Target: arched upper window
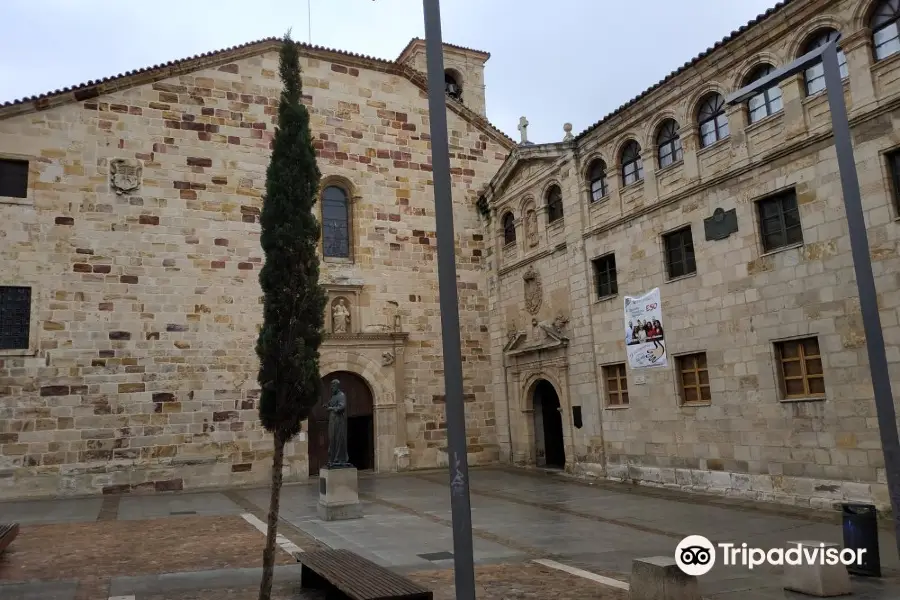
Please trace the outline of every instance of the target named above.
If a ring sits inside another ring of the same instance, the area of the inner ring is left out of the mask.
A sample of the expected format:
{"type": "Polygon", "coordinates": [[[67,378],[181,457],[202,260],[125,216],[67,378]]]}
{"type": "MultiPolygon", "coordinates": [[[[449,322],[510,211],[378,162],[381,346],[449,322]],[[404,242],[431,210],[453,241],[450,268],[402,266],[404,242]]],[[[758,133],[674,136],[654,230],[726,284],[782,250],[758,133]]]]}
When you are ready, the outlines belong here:
{"type": "Polygon", "coordinates": [[[706,147],[729,136],[729,125],[724,98],[720,94],[713,92],[705,96],[700,103],[697,117],[700,135],[701,147],[706,147]]]}
{"type": "Polygon", "coordinates": [[[502,218],[502,223],[504,238],[504,245],[511,244],[516,242],[516,237],[515,220],[514,215],[510,212],[506,212],[502,218]]]}
{"type": "Polygon", "coordinates": [[[644,176],[640,145],[634,140],[629,140],[622,149],[620,160],[624,185],[628,185],[643,180],[644,176]]]}
{"type": "Polygon", "coordinates": [[[548,222],[552,223],[563,218],[563,206],[561,190],[558,185],[553,185],[547,192],[546,200],[548,216],[548,222]]]}
{"type": "Polygon", "coordinates": [[[598,201],[605,197],[608,193],[608,186],[606,168],[605,162],[601,159],[596,159],[591,163],[589,171],[589,178],[591,198],[592,203],[598,201]]]}
{"type": "MultiPolygon", "coordinates": [[[[820,92],[825,89],[824,69],[822,62],[819,62],[805,70],[805,76],[807,95],[812,95],[820,92]]],[[[816,31],[807,42],[803,49],[803,54],[807,53],[834,40],[839,39],[840,35],[836,30],[830,28],[816,31]]],[[[838,50],[838,60],[841,78],[844,79],[849,76],[849,72],[845,55],[839,48],[838,50]]]]}
{"type": "MultiPolygon", "coordinates": [[[[753,123],[781,111],[783,107],[782,98],[782,92],[779,85],[775,84],[751,97],[748,102],[749,122],[753,123]]],[[[757,81],[775,71],[774,67],[768,64],[762,64],[754,68],[745,80],[744,85],[748,85],[753,82],[757,81]]]]}
{"type": "Polygon", "coordinates": [[[462,102],[462,88],[458,76],[448,69],[445,73],[445,91],[450,97],[462,102]]]}
{"type": "Polygon", "coordinates": [[[657,140],[659,168],[663,168],[673,164],[682,160],[683,156],[682,144],[680,139],[678,123],[672,119],[668,119],[662,123],[658,131],[657,140]]]}
{"type": "Polygon", "coordinates": [[[873,38],[874,53],[876,60],[882,60],[900,51],[900,0],[881,0],[875,9],[870,22],[873,38]]]}
{"type": "Polygon", "coordinates": [[[325,257],[334,258],[350,258],[350,235],[349,202],[348,194],[343,188],[336,186],[327,186],[322,193],[322,227],[323,253],[325,257]]]}

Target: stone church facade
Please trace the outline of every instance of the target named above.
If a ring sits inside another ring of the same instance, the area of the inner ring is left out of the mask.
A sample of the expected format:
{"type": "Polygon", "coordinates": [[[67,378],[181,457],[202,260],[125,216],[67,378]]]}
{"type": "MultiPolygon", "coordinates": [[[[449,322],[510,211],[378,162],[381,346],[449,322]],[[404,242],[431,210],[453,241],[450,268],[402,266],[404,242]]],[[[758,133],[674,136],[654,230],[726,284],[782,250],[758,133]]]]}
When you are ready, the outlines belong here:
{"type": "MultiPolygon", "coordinates": [[[[280,89],[277,40],[272,38],[0,106],[0,498],[129,492],[257,483],[270,479],[272,441],[258,423],[255,342],[261,319],[259,217],[280,89]]],[[[350,398],[352,450],[361,466],[383,472],[446,465],[440,323],[423,40],[415,39],[394,62],[301,44],[304,93],[323,177],[318,210],[323,221],[322,280],[330,299],[320,365],[324,379],[340,378],[350,398]]],[[[485,119],[483,69],[489,54],[446,44],[448,106],[470,461],[481,464],[499,461],[491,380],[486,254],[489,246],[475,203],[515,143],[485,119]]],[[[321,465],[326,433],[317,412],[287,449],[285,475],[303,481],[321,465]]]]}
{"type": "Polygon", "coordinates": [[[503,462],[560,467],[581,475],[742,497],[825,507],[843,500],[864,500],[890,508],[844,209],[821,65],[795,76],[739,106],[725,106],[725,96],[840,33],[840,58],[895,399],[900,383],[900,3],[883,0],[791,0],[766,13],[577,136],[568,133],[560,143],[519,144],[490,183],[485,198],[490,210],[490,314],[497,436],[503,462]],[[667,366],[635,369],[628,365],[623,298],[638,296],[659,288],[667,366]]]}

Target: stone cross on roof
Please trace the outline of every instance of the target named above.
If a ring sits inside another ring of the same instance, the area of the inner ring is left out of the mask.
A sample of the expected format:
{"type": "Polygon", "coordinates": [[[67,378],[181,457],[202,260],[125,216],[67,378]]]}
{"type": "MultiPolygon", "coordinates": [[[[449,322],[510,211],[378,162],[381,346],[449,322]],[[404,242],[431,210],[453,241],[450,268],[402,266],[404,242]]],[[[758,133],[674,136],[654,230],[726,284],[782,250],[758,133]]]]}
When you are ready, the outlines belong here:
{"type": "Polygon", "coordinates": [[[528,144],[527,133],[527,128],[529,124],[525,116],[522,116],[519,121],[518,129],[521,135],[521,144],[528,144]]]}

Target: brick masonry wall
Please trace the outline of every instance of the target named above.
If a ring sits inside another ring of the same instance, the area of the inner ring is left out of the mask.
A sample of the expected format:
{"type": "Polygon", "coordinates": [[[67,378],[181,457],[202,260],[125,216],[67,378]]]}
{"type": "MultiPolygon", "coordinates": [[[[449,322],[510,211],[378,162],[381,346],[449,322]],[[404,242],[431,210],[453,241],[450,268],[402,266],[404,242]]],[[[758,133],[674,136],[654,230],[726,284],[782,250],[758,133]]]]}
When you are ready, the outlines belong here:
{"type": "MultiPolygon", "coordinates": [[[[773,18],[574,143],[526,151],[513,175],[493,183],[501,189],[489,203],[498,217],[508,210],[522,220],[521,199],[533,194],[541,206],[541,195],[550,181],[560,181],[565,197],[565,235],[549,231],[535,248],[517,252],[495,249],[491,259],[497,281],[493,325],[494,352],[502,351],[509,314],[524,314],[520,272],[530,265],[542,273],[562,269],[558,243],[565,239],[570,271],[568,309],[572,313],[565,379],[547,357],[534,357],[529,374],[566,382],[563,433],[573,452],[567,456],[567,469],[580,474],[729,495],[824,507],[842,500],[865,500],[889,508],[881,449],[838,171],[825,95],[806,97],[802,74],[783,82],[784,112],[749,126],[743,106],[728,109],[731,137],[701,150],[695,121],[697,104],[705,92],[737,90],[741,77],[760,59],[783,65],[797,56],[804,40],[821,26],[838,27],[851,73],[845,87],[891,376],[895,391],[900,385],[900,222],[883,153],[900,145],[896,124],[900,116],[900,55],[875,64],[860,2],[792,2],[783,18],[773,18]],[[622,296],[639,294],[659,286],[670,364],[666,369],[628,370],[630,406],[608,408],[602,366],[625,361],[622,296]],[[823,352],[826,399],[803,402],[784,402],[777,381],[773,341],[815,335],[823,352]],[[792,186],[796,189],[803,230],[803,245],[766,254],[761,247],[755,200],[792,186]],[[706,352],[713,400],[706,406],[681,406],[674,355],[706,352]],[[671,282],[666,277],[661,234],[690,225],[696,250],[697,274],[671,282]],[[655,128],[668,116],[680,123],[685,160],[664,170],[656,167],[655,128]],[[589,259],[615,252],[620,295],[599,302],[589,259]],[[623,189],[617,153],[627,139],[636,139],[643,148],[645,181],[623,189]],[[706,241],[703,222],[717,208],[736,209],[739,231],[723,241],[706,241]],[[591,160],[601,157],[608,167],[610,192],[604,200],[591,204],[586,173],[591,160]],[[584,427],[572,428],[571,406],[582,406],[584,427]],[[580,367],[591,363],[593,388],[580,367]],[[578,329],[588,312],[588,327],[578,329]]],[[[529,462],[531,440],[515,434],[527,430],[529,390],[510,385],[496,412],[511,414],[512,442],[502,437],[504,454],[512,445],[514,459],[529,462]]],[[[499,371],[493,380],[497,391],[513,377],[499,371]]]]}
{"type": "MultiPolygon", "coordinates": [[[[0,119],[0,155],[32,157],[30,199],[23,204],[0,201],[0,285],[33,285],[34,354],[0,357],[0,497],[175,489],[264,482],[270,477],[272,438],[258,425],[255,342],[261,315],[257,275],[262,262],[258,222],[278,100],[277,51],[271,51],[83,101],[0,119]],[[109,162],[120,157],[143,162],[142,188],[130,195],[116,195],[109,187],[109,162]]],[[[305,97],[323,175],[343,178],[354,190],[354,262],[323,265],[323,281],[361,281],[360,325],[384,324],[388,301],[396,303],[409,339],[406,355],[406,426],[411,468],[438,466],[446,445],[427,100],[425,94],[405,77],[336,60],[319,53],[302,56],[305,97]]],[[[479,464],[497,459],[493,401],[487,390],[491,378],[482,231],[475,205],[476,196],[506,156],[505,142],[448,111],[450,134],[470,460],[479,464]]],[[[288,445],[285,472],[291,480],[307,476],[306,433],[288,445]]]]}

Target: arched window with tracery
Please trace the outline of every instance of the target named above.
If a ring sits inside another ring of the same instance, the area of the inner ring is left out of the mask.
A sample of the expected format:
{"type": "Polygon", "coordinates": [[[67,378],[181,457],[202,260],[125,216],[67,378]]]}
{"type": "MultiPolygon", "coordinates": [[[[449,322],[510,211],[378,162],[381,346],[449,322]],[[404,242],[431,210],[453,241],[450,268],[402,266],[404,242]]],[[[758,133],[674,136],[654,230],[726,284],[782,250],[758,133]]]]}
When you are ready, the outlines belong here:
{"type": "Polygon", "coordinates": [[[702,99],[699,106],[697,118],[699,129],[701,147],[706,147],[729,136],[729,125],[725,102],[721,94],[712,91],[702,99]]]}
{"type": "Polygon", "coordinates": [[[516,242],[516,232],[514,215],[510,212],[506,212],[502,218],[502,223],[504,238],[504,245],[512,244],[516,242]]]}
{"type": "Polygon", "coordinates": [[[334,185],[325,187],[322,193],[322,225],[323,255],[327,258],[350,258],[350,210],[348,193],[342,188],[334,185]]]}
{"type": "MultiPolygon", "coordinates": [[[[749,122],[752,124],[781,111],[783,107],[782,96],[782,92],[777,83],[758,93],[750,98],[747,103],[749,116],[749,122]]],[[[775,71],[774,66],[767,64],[761,64],[752,70],[745,80],[744,85],[748,85],[765,77],[775,71]]]]}
{"type": "Polygon", "coordinates": [[[607,168],[605,162],[601,159],[595,159],[591,164],[589,170],[589,179],[591,198],[591,202],[596,202],[605,197],[608,193],[607,168]]]}
{"type": "Polygon", "coordinates": [[[546,197],[546,201],[548,217],[548,222],[552,223],[563,218],[563,204],[561,190],[558,185],[553,185],[548,191],[546,197]]]}
{"type": "Polygon", "coordinates": [[[625,186],[641,181],[644,177],[642,160],[641,155],[641,148],[637,141],[629,140],[622,149],[620,163],[621,161],[622,178],[625,186]]]}
{"type": "MultiPolygon", "coordinates": [[[[804,74],[807,95],[810,96],[825,90],[824,67],[821,61],[805,70],[804,74]]],[[[834,40],[838,40],[840,36],[839,32],[833,29],[830,28],[817,31],[810,38],[804,46],[801,54],[805,54],[834,40]]],[[[842,50],[838,49],[838,60],[841,78],[844,79],[849,76],[849,71],[846,58],[842,50]]]]}
{"type": "Polygon", "coordinates": [[[682,160],[683,154],[682,143],[680,139],[678,123],[672,119],[668,119],[663,122],[658,131],[657,140],[659,168],[664,168],[682,160]]]}
{"type": "Polygon", "coordinates": [[[900,52],[900,0],[881,0],[875,8],[870,21],[870,28],[872,32],[875,59],[879,61],[900,52]]]}

